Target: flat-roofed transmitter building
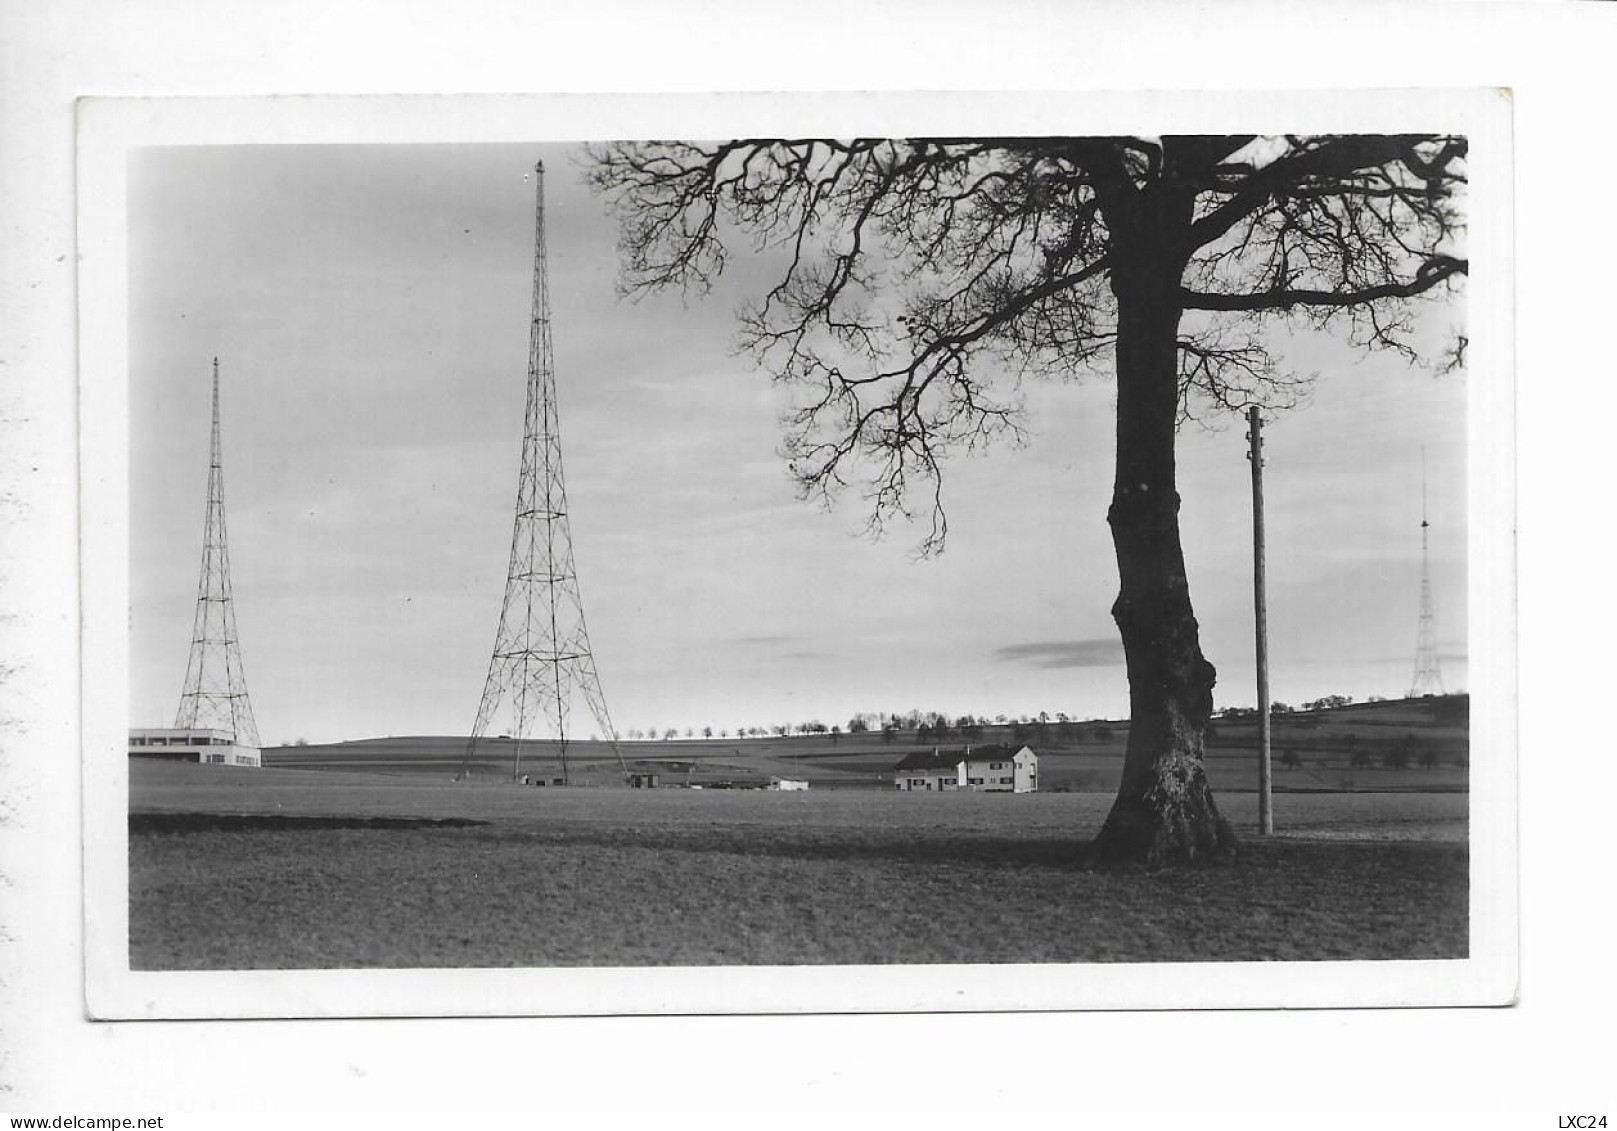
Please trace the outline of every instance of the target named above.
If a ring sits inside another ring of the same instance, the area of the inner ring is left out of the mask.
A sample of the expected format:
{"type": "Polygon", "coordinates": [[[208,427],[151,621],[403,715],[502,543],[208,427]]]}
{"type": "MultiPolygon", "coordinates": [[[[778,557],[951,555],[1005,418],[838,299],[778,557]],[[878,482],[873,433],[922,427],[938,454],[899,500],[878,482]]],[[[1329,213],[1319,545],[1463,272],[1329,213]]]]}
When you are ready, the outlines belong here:
{"type": "Polygon", "coordinates": [[[1014,752],[1004,746],[984,746],[956,751],[920,751],[907,756],[894,769],[894,785],[899,791],[971,791],[1024,793],[1037,791],[1037,756],[1027,745],[1014,752]]]}
{"type": "Polygon", "coordinates": [[[261,768],[262,760],[260,748],[236,744],[234,735],[227,731],[202,728],[136,728],[129,731],[128,756],[180,761],[261,768]]]}

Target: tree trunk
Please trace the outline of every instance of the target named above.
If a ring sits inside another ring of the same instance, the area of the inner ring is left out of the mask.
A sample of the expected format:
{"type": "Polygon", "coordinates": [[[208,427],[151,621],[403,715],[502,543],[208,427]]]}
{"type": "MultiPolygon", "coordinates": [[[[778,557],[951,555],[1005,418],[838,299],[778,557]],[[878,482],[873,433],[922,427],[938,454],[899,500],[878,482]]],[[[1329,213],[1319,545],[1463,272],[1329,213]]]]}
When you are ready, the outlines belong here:
{"type": "MultiPolygon", "coordinates": [[[[1213,861],[1233,852],[1234,834],[1219,813],[1206,780],[1203,763],[1205,727],[1212,713],[1215,670],[1200,651],[1198,625],[1191,606],[1178,521],[1180,502],[1175,480],[1175,442],[1178,408],[1177,352],[1179,263],[1169,251],[1156,255],[1135,254],[1128,270],[1114,271],[1113,286],[1118,303],[1116,481],[1108,515],[1120,574],[1120,593],[1112,609],[1124,646],[1130,692],[1131,723],[1120,789],[1105,824],[1082,855],[1086,866],[1141,864],[1149,868],[1213,861]]],[[[1158,246],[1169,243],[1157,227],[1158,246]]]]}

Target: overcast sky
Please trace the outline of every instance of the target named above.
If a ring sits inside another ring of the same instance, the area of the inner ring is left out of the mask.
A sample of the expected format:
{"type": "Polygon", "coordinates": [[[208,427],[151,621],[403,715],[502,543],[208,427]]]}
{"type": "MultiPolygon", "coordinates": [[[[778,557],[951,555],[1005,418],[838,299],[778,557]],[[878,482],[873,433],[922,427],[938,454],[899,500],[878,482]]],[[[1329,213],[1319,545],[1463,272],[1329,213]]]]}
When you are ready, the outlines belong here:
{"type": "MultiPolygon", "coordinates": [[[[853,491],[828,513],[798,500],[778,452],[785,393],[733,350],[736,306],[764,276],[742,255],[712,295],[618,300],[615,220],[584,185],[574,150],[539,146],[245,146],[138,150],[130,164],[131,725],[168,725],[180,701],[195,601],[207,483],[210,361],[220,357],[225,489],[236,612],[247,679],[263,743],[468,731],[476,713],[500,610],[520,454],[532,275],[535,159],[544,158],[556,373],[575,560],[601,682],[618,730],[845,722],[853,712],[899,710],[1124,717],[1128,704],[1121,652],[1109,612],[1118,582],[1105,515],[1112,480],[1112,389],[1108,380],[1028,385],[1028,444],[999,447],[946,469],[950,543],[941,558],[915,559],[925,529],[894,526],[880,542],[862,535],[867,510],[853,491]]],[[[1419,603],[1423,447],[1441,670],[1449,691],[1466,687],[1465,381],[1314,338],[1287,346],[1290,362],[1319,376],[1307,408],[1277,417],[1266,430],[1271,686],[1278,700],[1403,694],[1413,675],[1419,603]]],[[[1250,493],[1243,420],[1180,435],[1182,518],[1191,589],[1221,705],[1254,703],[1250,493]]],[[[1460,312],[1434,306],[1422,329],[1436,343],[1460,312]]]]}

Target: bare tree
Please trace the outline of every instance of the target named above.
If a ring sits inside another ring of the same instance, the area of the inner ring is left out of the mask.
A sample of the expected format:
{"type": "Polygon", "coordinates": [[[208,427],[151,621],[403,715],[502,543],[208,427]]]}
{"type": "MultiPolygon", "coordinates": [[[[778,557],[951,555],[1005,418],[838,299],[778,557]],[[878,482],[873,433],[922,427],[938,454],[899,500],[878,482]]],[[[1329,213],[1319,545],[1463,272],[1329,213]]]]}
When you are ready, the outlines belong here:
{"type": "Polygon", "coordinates": [[[930,520],[922,551],[937,552],[948,536],[940,467],[949,456],[1023,433],[1017,385],[1023,376],[1112,372],[1117,385],[1115,482],[1108,515],[1122,584],[1112,611],[1124,644],[1132,710],[1128,746],[1117,802],[1085,858],[1157,865],[1218,857],[1234,845],[1203,774],[1203,728],[1211,713],[1215,670],[1201,652],[1179,535],[1174,436],[1180,424],[1205,412],[1294,405],[1306,387],[1276,364],[1263,331],[1276,318],[1336,329],[1354,343],[1415,356],[1408,299],[1451,288],[1468,270],[1461,243],[1466,141],[1455,136],[1197,136],[1122,138],[763,140],[621,143],[592,150],[590,180],[614,203],[621,221],[625,292],[711,286],[739,237],[778,265],[775,284],[741,312],[741,341],[775,377],[800,391],[785,425],[787,460],[805,496],[829,500],[853,481],[864,483],[874,529],[921,504],[930,520]]]}

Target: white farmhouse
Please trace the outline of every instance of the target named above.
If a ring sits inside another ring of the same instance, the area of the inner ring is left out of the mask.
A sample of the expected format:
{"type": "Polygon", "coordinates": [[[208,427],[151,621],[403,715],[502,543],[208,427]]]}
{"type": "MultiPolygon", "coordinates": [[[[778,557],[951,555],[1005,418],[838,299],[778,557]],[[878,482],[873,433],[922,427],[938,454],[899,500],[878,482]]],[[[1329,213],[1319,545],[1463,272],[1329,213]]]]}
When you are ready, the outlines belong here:
{"type": "Polygon", "coordinates": [[[1024,793],[1037,791],[1037,755],[1025,745],[1013,753],[1007,747],[989,746],[967,749],[960,764],[964,788],[973,790],[1024,793]]]}
{"type": "Polygon", "coordinates": [[[1026,745],[1013,753],[1008,747],[993,745],[946,752],[936,749],[911,753],[894,767],[894,787],[901,791],[967,791],[1024,793],[1037,791],[1037,755],[1026,745]]]}
{"type": "Polygon", "coordinates": [[[962,775],[960,771],[962,757],[957,751],[946,754],[935,749],[912,752],[894,767],[894,786],[901,791],[941,791],[962,789],[962,775]]]}

